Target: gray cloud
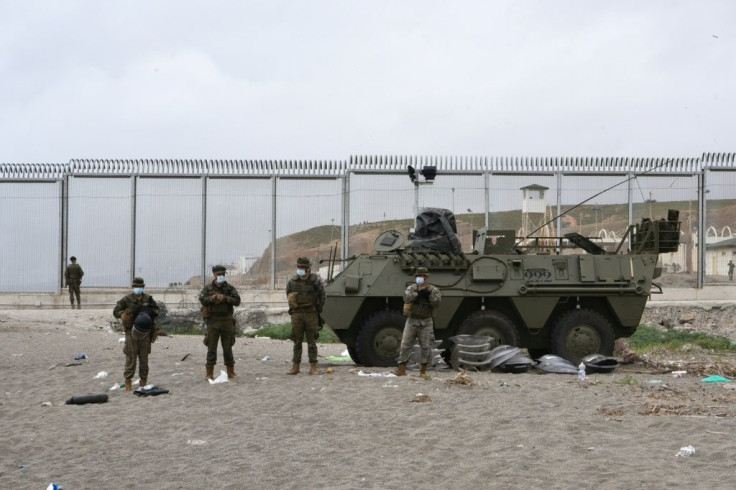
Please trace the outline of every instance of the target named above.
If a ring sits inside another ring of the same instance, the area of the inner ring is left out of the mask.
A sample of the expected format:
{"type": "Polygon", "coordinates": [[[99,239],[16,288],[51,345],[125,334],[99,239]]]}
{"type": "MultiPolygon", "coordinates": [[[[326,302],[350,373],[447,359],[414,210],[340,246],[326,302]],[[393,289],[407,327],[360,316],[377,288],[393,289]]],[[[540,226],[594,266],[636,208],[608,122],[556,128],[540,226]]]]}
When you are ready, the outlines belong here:
{"type": "Polygon", "coordinates": [[[735,151],[732,130],[736,97],[731,87],[735,74],[736,45],[729,24],[736,11],[731,1],[632,1],[602,2],[560,1],[254,2],[5,2],[0,5],[0,149],[0,161],[66,161],[72,158],[289,158],[341,159],[356,154],[567,155],[697,156],[704,152],[735,151]]]}

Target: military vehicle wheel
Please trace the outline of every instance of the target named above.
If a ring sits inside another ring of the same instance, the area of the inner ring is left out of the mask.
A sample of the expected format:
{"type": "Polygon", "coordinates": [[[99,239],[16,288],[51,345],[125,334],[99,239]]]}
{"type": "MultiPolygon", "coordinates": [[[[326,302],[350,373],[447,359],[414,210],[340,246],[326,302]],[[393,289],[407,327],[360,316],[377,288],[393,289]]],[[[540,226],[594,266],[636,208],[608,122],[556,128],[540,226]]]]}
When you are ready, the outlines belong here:
{"type": "Polygon", "coordinates": [[[477,311],[469,316],[462,322],[457,330],[458,335],[464,334],[471,335],[486,335],[494,338],[491,342],[491,349],[499,345],[519,345],[519,336],[514,325],[506,315],[497,311],[489,310],[477,311]]]}
{"type": "Polygon", "coordinates": [[[571,311],[562,316],[554,327],[551,334],[551,351],[577,365],[586,355],[597,353],[607,356],[612,355],[614,346],[614,332],[608,320],[598,312],[586,309],[580,309],[571,311]]]}
{"type": "Polygon", "coordinates": [[[363,365],[368,366],[388,367],[396,365],[396,359],[402,339],[405,318],[400,312],[392,310],[382,310],[368,318],[359,332],[356,352],[363,365]]]}
{"type": "Polygon", "coordinates": [[[362,365],[362,362],[359,357],[357,351],[356,347],[352,346],[347,346],[348,353],[351,358],[354,362],[354,363],[358,365],[362,365]]]}

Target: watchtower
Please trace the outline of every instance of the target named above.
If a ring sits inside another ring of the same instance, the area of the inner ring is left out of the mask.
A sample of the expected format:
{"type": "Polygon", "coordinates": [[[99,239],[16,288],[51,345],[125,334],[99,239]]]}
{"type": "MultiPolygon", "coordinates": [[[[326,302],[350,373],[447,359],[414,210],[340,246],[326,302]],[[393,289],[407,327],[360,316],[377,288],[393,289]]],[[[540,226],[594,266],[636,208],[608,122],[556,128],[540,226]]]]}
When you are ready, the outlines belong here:
{"type": "MultiPolygon", "coordinates": [[[[520,236],[525,237],[555,237],[554,223],[552,221],[552,217],[546,202],[545,193],[549,188],[541,185],[533,184],[520,188],[523,192],[522,211],[522,226],[519,232],[520,236]]],[[[554,240],[544,240],[538,245],[554,246],[554,240]]]]}

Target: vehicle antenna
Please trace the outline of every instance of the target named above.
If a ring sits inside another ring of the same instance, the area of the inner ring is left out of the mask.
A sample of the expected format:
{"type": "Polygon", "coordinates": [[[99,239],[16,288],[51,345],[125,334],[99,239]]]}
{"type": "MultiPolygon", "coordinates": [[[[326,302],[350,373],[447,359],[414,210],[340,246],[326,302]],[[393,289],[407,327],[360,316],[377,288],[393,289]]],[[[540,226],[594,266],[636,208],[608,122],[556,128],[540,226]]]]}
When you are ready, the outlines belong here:
{"type": "Polygon", "coordinates": [[[531,237],[535,233],[549,224],[573,210],[606,192],[620,185],[652,171],[673,161],[672,159],[669,159],[642,172],[633,175],[605,189],[578,203],[572,207],[552,218],[527,234],[526,236],[520,239],[514,244],[513,249],[523,241],[531,237]]]}

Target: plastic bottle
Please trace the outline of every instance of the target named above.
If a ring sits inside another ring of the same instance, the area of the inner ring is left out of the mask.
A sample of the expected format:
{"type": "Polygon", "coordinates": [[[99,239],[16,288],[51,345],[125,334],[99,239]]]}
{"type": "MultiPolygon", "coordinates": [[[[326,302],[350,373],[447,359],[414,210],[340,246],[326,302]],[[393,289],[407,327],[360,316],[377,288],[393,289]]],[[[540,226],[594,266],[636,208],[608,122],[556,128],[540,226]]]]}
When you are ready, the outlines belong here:
{"type": "Polygon", "coordinates": [[[585,363],[581,362],[578,367],[578,379],[582,381],[586,379],[585,363]]]}

